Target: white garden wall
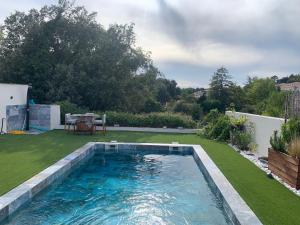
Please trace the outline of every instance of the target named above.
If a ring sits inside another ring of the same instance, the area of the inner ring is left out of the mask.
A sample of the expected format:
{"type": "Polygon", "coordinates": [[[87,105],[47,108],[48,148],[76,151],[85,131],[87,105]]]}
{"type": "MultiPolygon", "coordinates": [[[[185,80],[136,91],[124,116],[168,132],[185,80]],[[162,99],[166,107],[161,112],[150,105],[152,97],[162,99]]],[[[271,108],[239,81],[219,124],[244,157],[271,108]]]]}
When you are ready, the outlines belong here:
{"type": "Polygon", "coordinates": [[[60,106],[58,105],[51,105],[50,118],[50,128],[51,130],[56,129],[58,129],[61,123],[61,121],[60,106]]]}
{"type": "Polygon", "coordinates": [[[274,130],[276,130],[280,131],[281,127],[281,126],[284,122],[284,119],[280,118],[264,116],[252,114],[236,112],[228,111],[226,111],[226,115],[232,116],[236,118],[238,118],[242,116],[246,117],[248,121],[252,123],[254,127],[254,140],[257,145],[257,150],[258,156],[263,157],[267,157],[268,155],[268,149],[270,146],[269,142],[270,138],[273,134],[274,130]]]}
{"type": "Polygon", "coordinates": [[[7,129],[6,122],[6,112],[7,106],[16,105],[25,105],[27,102],[27,97],[28,85],[8,84],[6,84],[0,83],[0,127],[2,118],[5,118],[3,126],[3,131],[6,132],[6,127],[7,129]]]}

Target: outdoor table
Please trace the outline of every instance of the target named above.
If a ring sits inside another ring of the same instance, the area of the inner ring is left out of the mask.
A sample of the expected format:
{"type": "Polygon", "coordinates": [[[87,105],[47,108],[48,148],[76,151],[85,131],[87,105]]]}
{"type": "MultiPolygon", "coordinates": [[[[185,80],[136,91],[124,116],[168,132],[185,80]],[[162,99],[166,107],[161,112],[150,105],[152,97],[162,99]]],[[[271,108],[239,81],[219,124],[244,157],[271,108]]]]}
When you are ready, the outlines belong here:
{"type": "Polygon", "coordinates": [[[91,114],[88,113],[84,114],[72,114],[72,117],[90,117],[91,116],[95,119],[100,117],[100,115],[96,114],[91,114]]]}
{"type": "Polygon", "coordinates": [[[72,117],[76,119],[75,125],[74,128],[74,132],[79,133],[88,133],[93,134],[95,130],[94,123],[95,118],[101,117],[99,115],[90,113],[85,113],[87,114],[73,114],[72,117]]]}

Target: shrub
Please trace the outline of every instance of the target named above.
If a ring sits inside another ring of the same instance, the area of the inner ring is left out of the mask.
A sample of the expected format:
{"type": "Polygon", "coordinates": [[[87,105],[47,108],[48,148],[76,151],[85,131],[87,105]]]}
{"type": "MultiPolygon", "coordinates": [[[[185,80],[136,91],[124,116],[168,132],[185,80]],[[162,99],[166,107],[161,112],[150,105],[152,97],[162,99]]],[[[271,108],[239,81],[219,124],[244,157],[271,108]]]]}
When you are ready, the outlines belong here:
{"type": "Polygon", "coordinates": [[[240,150],[248,150],[250,149],[250,145],[252,142],[252,137],[250,133],[243,131],[237,130],[232,132],[232,144],[237,145],[240,150]]]}
{"type": "Polygon", "coordinates": [[[247,122],[247,118],[244,116],[242,116],[238,118],[232,117],[230,117],[230,121],[233,127],[234,128],[240,130],[244,130],[246,122],[247,122]]]}
{"type": "Polygon", "coordinates": [[[204,118],[203,122],[207,124],[209,123],[213,123],[216,122],[221,115],[217,109],[212,109],[204,118]]]}
{"type": "Polygon", "coordinates": [[[199,120],[203,118],[203,111],[200,105],[196,104],[193,104],[192,111],[191,115],[194,120],[199,120]]]}
{"type": "Polygon", "coordinates": [[[210,112],[213,109],[219,109],[217,110],[222,111],[223,108],[221,102],[217,100],[206,100],[202,102],[202,105],[201,103],[204,113],[210,112]]]}
{"type": "Polygon", "coordinates": [[[289,121],[287,123],[283,124],[281,128],[281,132],[283,139],[285,142],[286,143],[290,143],[293,138],[300,135],[300,121],[299,119],[291,118],[293,119],[289,119],[289,121]]]}
{"type": "Polygon", "coordinates": [[[288,154],[292,156],[292,157],[299,158],[300,158],[300,138],[298,137],[295,138],[294,137],[288,146],[288,154]]]}
{"type": "Polygon", "coordinates": [[[62,124],[64,124],[65,120],[65,114],[69,113],[73,114],[80,113],[84,113],[88,112],[88,109],[80,107],[75,104],[70,102],[71,101],[66,100],[64,101],[56,102],[57,105],[60,105],[61,121],[62,124]]]}
{"type": "Polygon", "coordinates": [[[158,112],[162,111],[162,107],[160,103],[152,98],[150,98],[146,100],[144,107],[144,112],[148,113],[153,112],[158,112]]]}
{"type": "Polygon", "coordinates": [[[190,116],[179,114],[164,112],[166,113],[159,113],[139,114],[135,114],[123,112],[106,112],[107,116],[107,125],[112,126],[116,124],[121,126],[138,127],[150,127],[161,128],[165,126],[169,128],[175,128],[179,127],[190,128],[195,128],[197,124],[190,116]]]}
{"type": "Polygon", "coordinates": [[[192,116],[193,119],[195,120],[199,120],[203,115],[203,111],[200,105],[196,103],[188,103],[183,101],[180,101],[176,102],[173,108],[173,111],[177,113],[183,113],[192,116]]]}
{"type": "Polygon", "coordinates": [[[212,122],[207,125],[205,130],[205,134],[208,138],[213,139],[220,141],[225,141],[229,140],[230,136],[230,132],[231,126],[229,117],[225,115],[222,115],[218,117],[215,122],[212,122]]]}
{"type": "Polygon", "coordinates": [[[272,135],[270,138],[270,143],[273,149],[273,150],[281,152],[286,153],[285,146],[285,142],[282,136],[280,135],[278,135],[278,131],[274,131],[273,137],[272,135]]]}

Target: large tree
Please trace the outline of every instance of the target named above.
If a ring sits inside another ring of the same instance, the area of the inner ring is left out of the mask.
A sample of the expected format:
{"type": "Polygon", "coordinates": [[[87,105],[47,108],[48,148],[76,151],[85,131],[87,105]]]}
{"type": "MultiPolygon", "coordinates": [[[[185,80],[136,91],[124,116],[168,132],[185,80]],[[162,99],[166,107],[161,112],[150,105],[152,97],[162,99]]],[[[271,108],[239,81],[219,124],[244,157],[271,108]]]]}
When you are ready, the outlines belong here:
{"type": "Polygon", "coordinates": [[[230,77],[228,70],[224,67],[222,67],[218,69],[217,70],[212,77],[210,83],[209,94],[209,98],[212,100],[216,100],[220,102],[221,106],[221,107],[224,111],[226,108],[230,103],[229,96],[230,96],[229,87],[233,84],[231,80],[231,75],[230,77]]]}
{"type": "Polygon", "coordinates": [[[156,98],[158,90],[152,86],[162,83],[157,78],[163,77],[153,65],[149,55],[139,48],[135,47],[135,37],[133,25],[111,25],[108,29],[104,29],[95,19],[96,13],[90,13],[83,7],[76,6],[66,0],[60,0],[57,5],[45,6],[41,10],[32,9],[28,13],[17,12],[6,18],[4,25],[5,34],[0,44],[0,80],[6,82],[32,84],[32,97],[39,103],[50,103],[64,100],[68,100],[81,106],[87,107],[93,110],[124,110],[136,112],[143,111],[143,107],[148,98],[156,98]]]}

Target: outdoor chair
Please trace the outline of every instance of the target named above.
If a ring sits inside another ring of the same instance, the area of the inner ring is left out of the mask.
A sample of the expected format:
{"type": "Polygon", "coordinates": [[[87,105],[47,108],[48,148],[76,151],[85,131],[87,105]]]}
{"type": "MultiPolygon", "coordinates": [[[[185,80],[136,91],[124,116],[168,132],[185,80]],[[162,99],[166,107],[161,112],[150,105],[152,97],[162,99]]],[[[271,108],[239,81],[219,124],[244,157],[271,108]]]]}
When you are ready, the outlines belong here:
{"type": "Polygon", "coordinates": [[[103,115],[101,120],[97,120],[97,118],[94,122],[95,129],[96,131],[97,126],[102,126],[103,129],[102,130],[105,134],[106,130],[106,114],[103,115]]]}
{"type": "Polygon", "coordinates": [[[87,134],[88,133],[92,135],[94,132],[94,117],[92,116],[83,116],[85,117],[80,117],[76,120],[75,125],[75,129],[73,130],[77,133],[83,134],[87,134]]]}
{"type": "Polygon", "coordinates": [[[68,113],[66,114],[65,115],[65,121],[64,130],[65,128],[65,131],[68,126],[68,131],[69,131],[71,126],[73,126],[73,128],[75,128],[76,118],[72,117],[73,116],[69,113],[68,113]]]}

